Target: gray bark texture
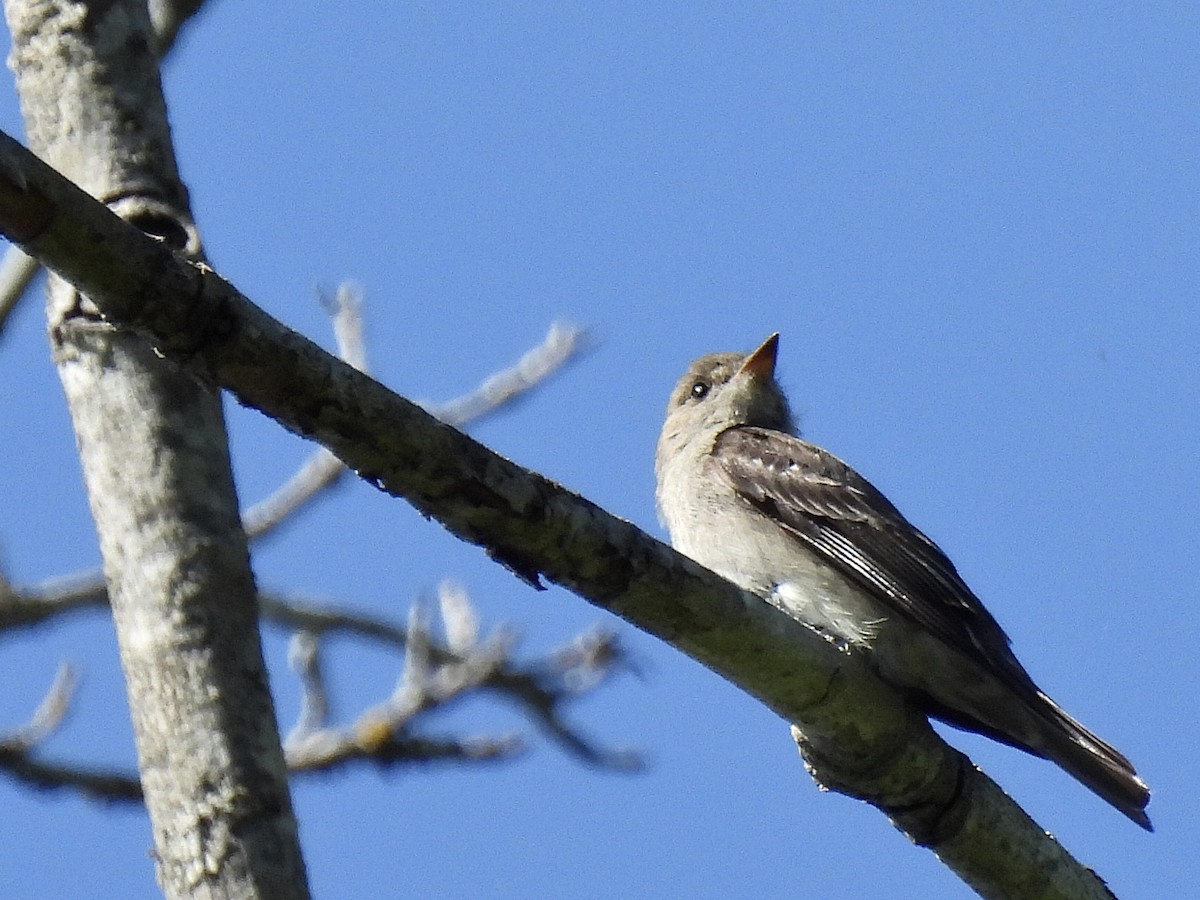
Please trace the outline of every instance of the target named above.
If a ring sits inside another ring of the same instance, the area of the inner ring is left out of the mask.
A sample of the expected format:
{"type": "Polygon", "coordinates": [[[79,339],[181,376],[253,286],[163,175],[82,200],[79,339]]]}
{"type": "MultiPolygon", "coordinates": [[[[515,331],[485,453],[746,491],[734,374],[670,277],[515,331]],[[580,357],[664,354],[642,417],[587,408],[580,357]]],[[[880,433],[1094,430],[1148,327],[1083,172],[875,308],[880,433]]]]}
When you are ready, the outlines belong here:
{"type": "Polygon", "coordinates": [[[269,317],[210,269],[189,262],[131,228],[0,133],[0,232],[101,303],[106,316],[140,332],[166,357],[174,358],[294,432],[320,441],[369,483],[402,498],[536,585],[542,575],[676,647],[731,681],[791,722],[809,770],[821,785],[872,803],[917,843],[929,849],[985,898],[1111,898],[1101,878],[1073,858],[977,768],[937,736],[925,719],[871,673],[861,656],[841,648],[585,499],[487,449],[269,317]]]}
{"type": "MultiPolygon", "coordinates": [[[[54,357],[66,392],[103,557],[136,739],[141,780],[153,830],[158,881],[168,897],[307,897],[308,891],[257,627],[256,591],[233,483],[219,392],[155,352],[142,338],[112,322],[74,285],[55,277],[49,286],[48,315],[54,357]]],[[[201,249],[175,162],[145,0],[88,3],[6,0],[5,10],[14,45],[9,64],[15,74],[30,144],[38,154],[133,224],[193,260],[201,249]]]]}

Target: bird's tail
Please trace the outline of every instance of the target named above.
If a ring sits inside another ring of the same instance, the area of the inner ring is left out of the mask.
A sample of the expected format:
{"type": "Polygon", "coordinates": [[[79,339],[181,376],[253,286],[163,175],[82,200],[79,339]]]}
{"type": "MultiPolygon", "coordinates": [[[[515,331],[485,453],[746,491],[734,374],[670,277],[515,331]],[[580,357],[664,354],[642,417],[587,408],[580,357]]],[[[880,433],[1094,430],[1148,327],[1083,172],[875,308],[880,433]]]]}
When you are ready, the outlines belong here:
{"type": "Polygon", "coordinates": [[[1150,799],[1149,787],[1138,775],[1128,759],[1111,745],[1096,736],[1043,693],[1037,692],[1040,701],[1039,717],[1044,723],[1037,746],[1028,749],[1051,760],[1137,824],[1149,831],[1154,830],[1145,809],[1150,799]]]}

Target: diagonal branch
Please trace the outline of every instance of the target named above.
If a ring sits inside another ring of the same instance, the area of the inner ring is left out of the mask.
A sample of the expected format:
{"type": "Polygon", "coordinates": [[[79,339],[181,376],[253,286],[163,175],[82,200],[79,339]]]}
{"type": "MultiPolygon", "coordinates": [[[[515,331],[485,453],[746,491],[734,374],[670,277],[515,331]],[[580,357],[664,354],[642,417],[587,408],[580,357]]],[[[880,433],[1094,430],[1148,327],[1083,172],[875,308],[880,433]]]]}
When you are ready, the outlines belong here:
{"type": "Polygon", "coordinates": [[[916,842],[931,849],[977,892],[994,897],[1028,896],[1034,884],[1042,897],[1110,897],[1100,878],[1074,860],[987,777],[936,736],[923,717],[874,676],[860,656],[835,647],[807,628],[577,495],[499,456],[328,354],[263,313],[211,270],[188,263],[119,221],[9,139],[0,139],[0,230],[95,299],[109,319],[144,333],[155,347],[300,434],[317,439],[374,485],[409,502],[538,587],[545,576],[679,648],[740,686],[789,721],[801,723],[807,764],[817,779],[837,791],[871,801],[916,842]]]}

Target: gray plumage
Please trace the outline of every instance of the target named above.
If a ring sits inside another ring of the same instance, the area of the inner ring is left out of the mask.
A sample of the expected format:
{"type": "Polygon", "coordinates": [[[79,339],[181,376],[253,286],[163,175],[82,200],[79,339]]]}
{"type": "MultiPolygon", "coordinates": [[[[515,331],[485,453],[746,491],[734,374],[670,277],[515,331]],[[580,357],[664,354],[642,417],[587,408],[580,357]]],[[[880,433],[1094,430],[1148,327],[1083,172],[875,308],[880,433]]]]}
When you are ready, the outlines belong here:
{"type": "Polygon", "coordinates": [[[911,524],[880,492],[837,457],[795,436],[789,406],[774,376],[777,334],[751,354],[712,354],[694,362],[672,392],[656,456],[658,506],[676,548],[746,589],[766,597],[793,616],[869,653],[874,669],[928,714],[1051,760],[1148,831],[1149,790],[1124,755],[1086,729],[1041,691],[1012,653],[1007,635],[969,588],[940,548],[911,524]]]}

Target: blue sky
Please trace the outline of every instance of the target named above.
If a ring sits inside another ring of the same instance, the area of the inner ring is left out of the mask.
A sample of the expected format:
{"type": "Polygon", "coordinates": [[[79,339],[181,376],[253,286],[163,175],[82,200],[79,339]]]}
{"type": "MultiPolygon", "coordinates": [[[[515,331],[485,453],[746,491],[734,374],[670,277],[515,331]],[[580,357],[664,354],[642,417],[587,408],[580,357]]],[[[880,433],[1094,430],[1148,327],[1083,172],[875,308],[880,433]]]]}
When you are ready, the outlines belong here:
{"type": "MultiPolygon", "coordinates": [[[[297,17],[292,7],[217,0],[186,35],[164,72],[177,148],[212,264],[265,309],[328,346],[329,329],[315,292],[350,277],[364,285],[374,374],[414,400],[454,397],[537,342],[556,318],[590,328],[594,349],[540,392],[474,431],[485,443],[660,535],[653,506],[652,452],[668,390],[691,358],[713,350],[748,349],[780,330],[780,371],[808,437],[847,459],[944,548],[1013,638],[1017,653],[1047,692],[1133,759],[1154,790],[1148,836],[1049,764],[975,737],[946,733],[1124,898],[1174,896],[1191,880],[1198,834],[1197,572],[1200,165],[1200,9],[1193,4],[810,5],[744,4],[319,4],[297,17]]],[[[965,897],[962,885],[866,806],[815,790],[778,718],[695,663],[559,589],[537,594],[406,506],[355,482],[260,547],[254,562],[262,583],[397,616],[449,575],[467,586],[488,624],[511,623],[532,656],[597,623],[618,630],[641,669],[573,709],[574,722],[612,745],[641,748],[652,766],[638,777],[588,771],[542,741],[515,764],[480,770],[353,771],[299,782],[294,793],[317,897],[965,897]]],[[[22,585],[99,563],[37,297],[0,338],[0,431],[7,453],[0,479],[0,553],[9,576],[22,585]]],[[[7,897],[153,896],[150,838],[144,815],[0,782],[0,886],[7,897]]],[[[0,729],[24,721],[63,658],[84,670],[76,713],[48,750],[98,762],[133,760],[110,625],[84,616],[44,632],[0,641],[0,729]]],[[[239,489],[247,503],[265,496],[310,449],[258,415],[230,408],[239,489]]],[[[344,642],[332,648],[340,708],[351,713],[389,689],[387,661],[344,642]]],[[[523,727],[509,711],[478,701],[436,723],[470,732],[523,727]]],[[[266,634],[284,728],[295,716],[296,691],[282,666],[285,637],[266,634]]],[[[0,128],[22,134],[12,88],[0,92],[0,128]]]]}

